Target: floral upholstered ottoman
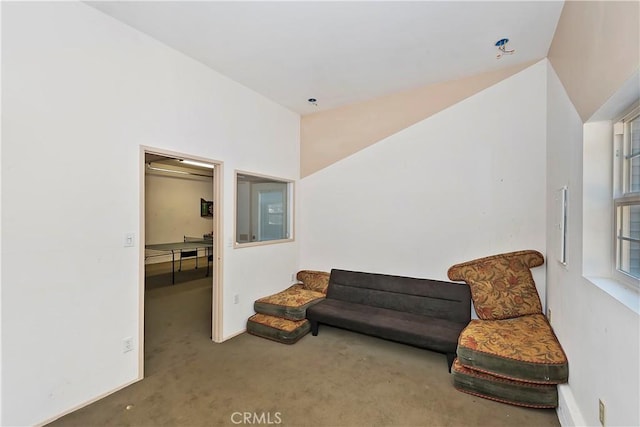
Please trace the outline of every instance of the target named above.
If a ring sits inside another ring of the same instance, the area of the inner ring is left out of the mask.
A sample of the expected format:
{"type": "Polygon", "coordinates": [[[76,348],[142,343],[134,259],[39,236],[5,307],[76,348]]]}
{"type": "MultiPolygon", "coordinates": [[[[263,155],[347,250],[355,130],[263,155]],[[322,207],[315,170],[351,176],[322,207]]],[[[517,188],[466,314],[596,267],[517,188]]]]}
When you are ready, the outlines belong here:
{"type": "Polygon", "coordinates": [[[558,399],[557,386],[554,384],[537,384],[511,380],[490,375],[464,366],[456,359],[453,364],[451,372],[453,377],[453,384],[456,389],[463,392],[485,398],[515,405],[537,408],[555,408],[558,404],[558,399]]]}
{"type": "Polygon", "coordinates": [[[258,299],[254,303],[254,309],[257,313],[249,318],[247,322],[247,332],[251,334],[286,344],[293,344],[310,331],[310,324],[306,317],[307,308],[319,302],[325,298],[329,279],[329,273],[320,271],[308,270],[302,270],[297,273],[296,277],[299,282],[282,291],[272,295],[258,299]]]}
{"type": "Polygon", "coordinates": [[[306,319],[306,308],[325,298],[329,279],[329,273],[319,271],[303,270],[297,273],[297,278],[300,282],[282,291],[272,295],[258,299],[254,303],[254,310],[258,313],[270,315],[296,321],[306,319]]]}
{"type": "Polygon", "coordinates": [[[292,344],[296,342],[310,331],[310,325],[309,321],[305,319],[296,321],[289,320],[284,318],[257,313],[249,318],[247,322],[247,332],[251,334],[286,344],[292,344]]]}
{"type": "Polygon", "coordinates": [[[325,297],[325,294],[304,288],[303,284],[296,284],[278,293],[259,299],[254,302],[254,309],[257,313],[261,313],[292,320],[301,320],[306,318],[306,309],[310,306],[319,301],[325,297]]]}
{"type": "Polygon", "coordinates": [[[519,381],[544,384],[555,384],[567,382],[568,376],[568,364],[566,356],[545,316],[541,314],[535,314],[510,319],[494,320],[473,320],[462,332],[459,338],[457,352],[459,363],[467,367],[493,375],[519,381]]]}

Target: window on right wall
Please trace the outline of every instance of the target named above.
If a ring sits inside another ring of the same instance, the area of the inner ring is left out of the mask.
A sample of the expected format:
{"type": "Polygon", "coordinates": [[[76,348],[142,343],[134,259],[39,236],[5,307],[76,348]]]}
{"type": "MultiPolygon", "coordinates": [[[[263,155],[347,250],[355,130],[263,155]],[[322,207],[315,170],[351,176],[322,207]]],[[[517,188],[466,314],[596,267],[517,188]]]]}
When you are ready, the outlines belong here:
{"type": "Polygon", "coordinates": [[[627,115],[614,127],[618,143],[615,149],[615,162],[614,169],[618,175],[614,180],[616,187],[614,193],[615,251],[615,268],[618,277],[627,283],[640,288],[640,108],[635,108],[631,113],[627,115]]]}

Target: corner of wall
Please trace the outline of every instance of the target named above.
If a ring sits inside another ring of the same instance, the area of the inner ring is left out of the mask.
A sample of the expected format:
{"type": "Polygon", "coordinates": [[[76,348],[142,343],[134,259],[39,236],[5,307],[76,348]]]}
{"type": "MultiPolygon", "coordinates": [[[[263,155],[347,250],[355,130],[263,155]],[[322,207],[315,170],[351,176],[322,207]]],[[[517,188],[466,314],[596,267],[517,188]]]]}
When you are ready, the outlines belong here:
{"type": "MultiPolygon", "coordinates": [[[[3,395],[2,391],[3,391],[2,360],[2,340],[0,339],[0,425],[5,425],[2,417],[3,395]]],[[[2,336],[2,274],[2,257],[0,257],[0,337],[2,336]]],[[[4,6],[4,2],[0,2],[0,28],[2,24],[2,11],[4,6]]],[[[1,213],[0,216],[0,236],[2,236],[2,228],[1,213]]],[[[0,141],[0,162],[1,164],[2,154],[1,138],[0,141]]],[[[0,81],[2,81],[2,67],[0,67],[0,81]]],[[[0,30],[0,45],[2,45],[2,33],[0,30]]],[[[2,99],[2,87],[0,84],[0,99],[2,99]]],[[[0,212],[2,212],[2,200],[0,197],[0,212]]],[[[2,179],[0,173],[0,189],[2,179]]],[[[0,250],[2,246],[2,243],[0,239],[0,250]]]]}
{"type": "Polygon", "coordinates": [[[628,1],[567,1],[564,5],[549,51],[548,56],[583,122],[588,120],[592,115],[632,73],[638,67],[640,52],[640,39],[638,35],[638,21],[640,17],[640,7],[638,2],[628,1]]]}

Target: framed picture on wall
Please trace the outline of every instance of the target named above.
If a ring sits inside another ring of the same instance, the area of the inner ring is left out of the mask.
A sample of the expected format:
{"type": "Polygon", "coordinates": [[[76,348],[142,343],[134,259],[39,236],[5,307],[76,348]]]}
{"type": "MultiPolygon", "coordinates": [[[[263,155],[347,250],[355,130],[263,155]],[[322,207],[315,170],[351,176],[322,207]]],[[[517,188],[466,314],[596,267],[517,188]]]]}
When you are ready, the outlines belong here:
{"type": "Polygon", "coordinates": [[[213,215],[213,201],[205,201],[207,200],[201,198],[200,205],[200,216],[203,217],[212,217],[213,215]]]}

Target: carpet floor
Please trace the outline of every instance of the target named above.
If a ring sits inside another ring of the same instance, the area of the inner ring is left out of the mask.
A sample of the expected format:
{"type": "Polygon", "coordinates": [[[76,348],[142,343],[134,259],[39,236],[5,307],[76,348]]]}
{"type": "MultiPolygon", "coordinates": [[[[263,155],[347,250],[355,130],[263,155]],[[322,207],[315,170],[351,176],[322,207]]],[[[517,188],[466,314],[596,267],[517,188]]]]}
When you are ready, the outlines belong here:
{"type": "Polygon", "coordinates": [[[206,278],[169,286],[156,287],[145,293],[145,379],[48,424],[55,427],[70,426],[182,426],[186,427],[252,425],[318,426],[559,426],[555,410],[520,408],[464,394],[454,389],[444,355],[322,325],[318,337],[307,335],[294,345],[284,345],[244,333],[221,344],[211,342],[211,278],[206,278]]]}

